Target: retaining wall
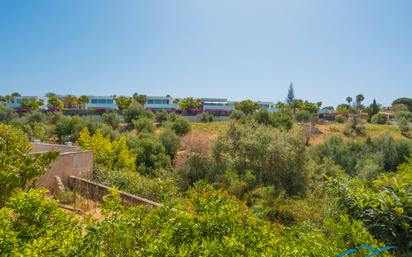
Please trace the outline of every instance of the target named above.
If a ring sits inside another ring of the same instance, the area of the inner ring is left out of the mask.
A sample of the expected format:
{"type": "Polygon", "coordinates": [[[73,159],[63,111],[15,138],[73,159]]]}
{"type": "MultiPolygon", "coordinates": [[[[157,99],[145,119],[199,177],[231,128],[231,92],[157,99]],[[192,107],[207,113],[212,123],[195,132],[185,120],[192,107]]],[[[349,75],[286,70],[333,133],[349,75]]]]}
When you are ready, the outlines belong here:
{"type": "MultiPolygon", "coordinates": [[[[82,178],[74,176],[69,176],[69,187],[72,191],[76,192],[89,199],[96,201],[102,201],[105,195],[109,194],[109,187],[106,186],[87,179],[82,178]]],[[[122,200],[122,203],[127,206],[140,205],[148,205],[158,207],[164,206],[162,204],[143,198],[121,191],[118,191],[122,200]]]]}

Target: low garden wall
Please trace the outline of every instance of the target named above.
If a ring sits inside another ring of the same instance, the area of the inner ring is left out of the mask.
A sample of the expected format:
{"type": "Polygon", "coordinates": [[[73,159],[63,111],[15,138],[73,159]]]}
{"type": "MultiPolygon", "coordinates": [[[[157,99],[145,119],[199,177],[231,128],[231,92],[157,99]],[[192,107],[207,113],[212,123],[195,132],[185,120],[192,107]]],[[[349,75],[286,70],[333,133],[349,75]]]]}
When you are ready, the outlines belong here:
{"type": "MultiPolygon", "coordinates": [[[[104,196],[108,194],[110,188],[106,186],[87,179],[82,178],[74,176],[69,176],[69,188],[73,191],[89,199],[96,201],[102,201],[104,196]]],[[[163,205],[159,203],[143,198],[121,191],[118,191],[122,200],[122,203],[127,206],[140,205],[148,205],[158,207],[162,207],[163,205]]]]}

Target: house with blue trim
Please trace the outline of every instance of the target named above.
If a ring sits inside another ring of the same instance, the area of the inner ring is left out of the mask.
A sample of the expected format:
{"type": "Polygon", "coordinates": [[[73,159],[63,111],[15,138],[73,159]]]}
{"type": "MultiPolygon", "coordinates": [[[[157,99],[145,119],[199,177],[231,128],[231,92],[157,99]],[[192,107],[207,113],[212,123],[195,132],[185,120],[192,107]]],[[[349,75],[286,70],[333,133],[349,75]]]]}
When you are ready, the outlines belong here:
{"type": "Polygon", "coordinates": [[[262,110],[263,109],[264,109],[268,111],[269,112],[277,112],[281,111],[279,109],[275,107],[275,103],[271,102],[265,102],[259,101],[257,102],[262,110]]]}
{"type": "Polygon", "coordinates": [[[166,111],[176,111],[179,107],[179,105],[173,103],[173,98],[169,96],[162,97],[160,96],[147,96],[146,98],[146,102],[144,105],[145,110],[150,110],[154,112],[165,110],[166,111]]]}
{"type": "Polygon", "coordinates": [[[109,110],[116,110],[119,108],[118,107],[115,101],[112,96],[88,96],[89,100],[89,102],[85,104],[85,108],[88,110],[94,110],[98,109],[109,110]]]}
{"type": "Polygon", "coordinates": [[[230,102],[225,98],[201,98],[203,109],[204,112],[229,112],[234,110],[235,108],[235,106],[234,102],[230,102]]]}
{"type": "Polygon", "coordinates": [[[41,110],[45,110],[47,109],[48,99],[47,97],[29,96],[14,96],[12,102],[5,102],[4,105],[10,108],[19,109],[20,109],[23,99],[34,99],[37,101],[42,101],[43,104],[40,107],[41,110]]]}

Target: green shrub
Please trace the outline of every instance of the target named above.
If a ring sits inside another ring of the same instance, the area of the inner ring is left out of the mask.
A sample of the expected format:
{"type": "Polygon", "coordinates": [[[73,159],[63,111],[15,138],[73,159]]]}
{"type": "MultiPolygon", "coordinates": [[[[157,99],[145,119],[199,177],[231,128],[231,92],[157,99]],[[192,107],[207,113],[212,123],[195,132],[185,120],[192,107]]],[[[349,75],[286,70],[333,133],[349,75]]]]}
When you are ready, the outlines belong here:
{"type": "Polygon", "coordinates": [[[56,199],[61,203],[66,204],[70,204],[74,203],[75,197],[74,193],[72,191],[68,190],[65,190],[60,192],[56,195],[56,199]]]}
{"type": "Polygon", "coordinates": [[[399,121],[403,118],[405,118],[407,121],[412,122],[412,112],[408,111],[399,111],[395,113],[395,116],[398,121],[399,121]]]}
{"type": "Polygon", "coordinates": [[[346,118],[346,117],[342,115],[338,115],[335,117],[335,121],[339,123],[345,123],[347,119],[346,118]]]}
{"type": "Polygon", "coordinates": [[[134,100],[132,100],[132,101],[125,111],[124,109],[124,114],[123,114],[125,122],[129,123],[129,124],[133,122],[131,121],[138,119],[144,112],[144,106],[134,100]]]}
{"type": "Polygon", "coordinates": [[[409,130],[409,123],[406,119],[405,117],[401,117],[399,121],[399,128],[401,132],[403,135],[407,135],[407,133],[409,130]]]}
{"type": "Polygon", "coordinates": [[[12,196],[7,203],[7,208],[0,209],[0,243],[1,251],[3,256],[44,256],[48,257],[57,256],[75,256],[82,242],[82,227],[74,216],[59,208],[57,201],[46,199],[47,190],[43,189],[31,189],[27,192],[20,192],[12,196]]]}
{"type": "Polygon", "coordinates": [[[58,138],[60,143],[64,143],[66,141],[76,141],[80,133],[84,126],[86,126],[86,121],[83,119],[77,116],[67,117],[69,116],[63,116],[56,124],[55,132],[58,138]]]}
{"type": "Polygon", "coordinates": [[[246,116],[242,111],[238,110],[233,110],[230,115],[230,119],[236,120],[240,120],[244,119],[245,115],[246,116]]]}
{"type": "Polygon", "coordinates": [[[51,162],[59,156],[58,152],[50,152],[43,154],[39,154],[33,155],[29,154],[31,146],[26,136],[22,131],[11,126],[10,125],[0,124],[0,194],[0,207],[2,207],[4,203],[13,192],[19,189],[23,189],[36,177],[44,173],[51,162]]]}
{"type": "Polygon", "coordinates": [[[136,156],[136,166],[139,173],[146,175],[153,175],[156,171],[161,169],[170,167],[171,163],[170,156],[166,154],[165,148],[163,145],[155,135],[146,133],[142,133],[137,137],[129,137],[127,142],[131,150],[136,156]]]}
{"type": "Polygon", "coordinates": [[[106,170],[95,170],[94,175],[97,180],[104,185],[117,188],[120,190],[154,201],[161,202],[170,201],[176,199],[179,195],[178,189],[174,177],[169,173],[160,174],[161,176],[151,178],[135,172],[131,172],[123,170],[106,170]]]}
{"type": "Polygon", "coordinates": [[[162,124],[168,120],[169,118],[169,113],[167,111],[163,110],[162,111],[155,113],[155,121],[161,124],[162,124]]]}
{"type": "Polygon", "coordinates": [[[412,253],[412,246],[410,243],[412,240],[412,235],[410,231],[412,215],[412,204],[411,200],[412,190],[412,160],[407,164],[402,165],[396,173],[382,176],[370,183],[359,184],[359,183],[347,185],[331,180],[330,182],[334,192],[339,196],[338,208],[345,210],[353,218],[363,221],[367,229],[377,238],[391,245],[395,245],[399,247],[406,253],[412,253]]]}
{"type": "Polygon", "coordinates": [[[173,159],[177,152],[180,146],[180,139],[171,129],[165,128],[167,129],[163,129],[159,135],[159,139],[160,141],[163,145],[167,154],[173,159]]]}
{"type": "Polygon", "coordinates": [[[298,110],[295,114],[295,120],[298,122],[303,122],[301,123],[308,122],[310,119],[311,113],[309,111],[303,110],[298,110]]]}
{"type": "Polygon", "coordinates": [[[375,124],[380,124],[382,125],[387,123],[388,119],[386,115],[382,113],[378,113],[373,116],[372,115],[371,122],[375,124]]]}
{"type": "Polygon", "coordinates": [[[204,153],[192,155],[181,173],[182,178],[189,185],[200,179],[205,179],[213,183],[224,184],[224,176],[229,172],[234,171],[240,179],[244,175],[246,171],[252,171],[252,175],[256,178],[257,185],[272,185],[277,188],[285,190],[289,195],[299,195],[304,193],[308,185],[308,171],[305,167],[306,157],[305,144],[303,135],[290,132],[284,132],[277,129],[253,123],[243,124],[232,123],[227,131],[217,138],[213,146],[211,160],[204,153]]]}
{"type": "Polygon", "coordinates": [[[115,129],[119,126],[120,122],[120,119],[116,112],[111,112],[109,113],[104,113],[102,116],[102,118],[103,122],[109,125],[114,129],[115,129]]]}
{"type": "Polygon", "coordinates": [[[169,128],[174,131],[177,135],[181,136],[186,134],[191,130],[191,126],[189,121],[185,118],[180,116],[175,116],[174,118],[169,121],[165,123],[165,127],[169,128]]]}
{"type": "Polygon", "coordinates": [[[274,127],[280,129],[287,130],[291,129],[293,125],[293,121],[292,117],[288,114],[284,112],[268,112],[268,111],[264,109],[262,109],[257,112],[253,116],[257,123],[266,125],[274,127]]]}
{"type": "Polygon", "coordinates": [[[141,118],[132,121],[133,124],[136,130],[141,133],[154,133],[155,129],[154,120],[150,118],[145,117],[141,117],[141,118]]]}
{"type": "Polygon", "coordinates": [[[197,115],[197,118],[198,116],[200,122],[212,122],[214,117],[213,114],[207,113],[208,112],[204,112],[197,115]]]}
{"type": "Polygon", "coordinates": [[[12,121],[16,118],[18,117],[17,113],[12,109],[5,106],[1,104],[0,105],[0,122],[7,123],[11,122],[12,121]]]}
{"type": "Polygon", "coordinates": [[[47,123],[48,119],[48,116],[41,112],[35,111],[31,113],[29,113],[26,115],[24,116],[26,117],[28,122],[34,122],[43,123],[47,123]]]}

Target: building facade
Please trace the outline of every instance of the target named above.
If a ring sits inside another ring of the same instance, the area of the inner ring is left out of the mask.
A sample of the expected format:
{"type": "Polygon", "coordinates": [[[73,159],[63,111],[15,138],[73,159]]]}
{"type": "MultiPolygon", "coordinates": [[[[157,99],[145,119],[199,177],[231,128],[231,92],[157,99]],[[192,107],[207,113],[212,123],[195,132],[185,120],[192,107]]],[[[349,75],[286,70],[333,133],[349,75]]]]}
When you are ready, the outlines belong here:
{"type": "Polygon", "coordinates": [[[85,108],[88,110],[94,110],[98,109],[105,110],[116,110],[119,108],[118,107],[113,97],[109,96],[88,96],[89,100],[89,102],[85,104],[85,108]]]}
{"type": "Polygon", "coordinates": [[[279,110],[280,109],[276,108],[274,103],[272,102],[265,102],[259,101],[257,102],[262,110],[263,109],[264,109],[268,111],[269,112],[278,112],[279,110]]]}
{"type": "Polygon", "coordinates": [[[13,97],[13,102],[5,102],[4,105],[10,108],[19,109],[21,108],[22,102],[25,99],[31,100],[35,100],[41,103],[38,109],[45,110],[47,109],[48,99],[47,97],[29,96],[17,96],[13,97]]]}
{"type": "Polygon", "coordinates": [[[162,97],[160,96],[147,96],[145,105],[144,106],[145,110],[150,110],[155,112],[164,110],[169,111],[174,111],[178,110],[179,106],[178,104],[174,104],[173,102],[173,98],[169,96],[162,97]]]}
{"type": "Polygon", "coordinates": [[[226,98],[201,98],[203,109],[204,112],[229,112],[234,110],[235,109],[235,105],[233,102],[229,102],[226,98]]]}

